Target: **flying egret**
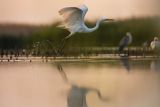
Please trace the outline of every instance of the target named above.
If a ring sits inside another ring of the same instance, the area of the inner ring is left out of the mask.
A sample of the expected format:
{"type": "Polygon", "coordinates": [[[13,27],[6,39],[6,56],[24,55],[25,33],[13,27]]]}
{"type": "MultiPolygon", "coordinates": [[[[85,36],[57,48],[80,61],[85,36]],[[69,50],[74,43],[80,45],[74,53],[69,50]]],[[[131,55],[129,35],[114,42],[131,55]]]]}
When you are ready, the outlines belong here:
{"type": "Polygon", "coordinates": [[[62,49],[64,44],[63,42],[67,39],[69,38],[74,34],[78,32],[79,33],[89,33],[94,31],[98,29],[100,24],[105,21],[110,21],[114,19],[102,18],[97,21],[97,22],[95,27],[91,28],[90,28],[85,25],[84,18],[88,10],[87,6],[83,5],[80,8],[76,7],[67,7],[60,9],[59,14],[63,16],[64,20],[63,24],[58,26],[61,27],[62,27],[66,29],[70,32],[70,34],[64,38],[62,44],[62,49]]]}
{"type": "Polygon", "coordinates": [[[120,52],[124,50],[123,49],[127,46],[132,43],[132,36],[130,32],[128,32],[127,31],[126,36],[123,37],[120,42],[119,45],[118,51],[120,52]]]}
{"type": "Polygon", "coordinates": [[[160,49],[160,42],[158,38],[159,37],[154,37],[154,39],[151,43],[150,46],[152,50],[159,49],[160,49]]]}
{"type": "Polygon", "coordinates": [[[92,32],[98,29],[100,24],[101,23],[105,21],[114,20],[112,19],[104,18],[104,17],[98,20],[95,27],[91,28],[89,28],[85,25],[84,18],[88,10],[87,6],[83,5],[80,8],[76,7],[68,7],[62,8],[59,12],[59,14],[63,16],[64,20],[64,23],[61,25],[60,26],[65,28],[71,33],[66,37],[64,38],[69,38],[74,34],[77,32],[82,33],[80,32],[88,33],[92,32]]]}

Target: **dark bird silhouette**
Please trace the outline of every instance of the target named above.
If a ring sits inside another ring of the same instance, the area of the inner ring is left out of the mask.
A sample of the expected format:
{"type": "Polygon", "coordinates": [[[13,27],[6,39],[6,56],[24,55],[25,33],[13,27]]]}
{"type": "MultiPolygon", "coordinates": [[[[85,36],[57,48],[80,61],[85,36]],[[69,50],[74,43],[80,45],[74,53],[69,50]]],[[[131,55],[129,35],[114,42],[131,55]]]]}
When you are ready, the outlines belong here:
{"type": "Polygon", "coordinates": [[[127,31],[126,36],[123,37],[120,42],[119,45],[118,51],[121,52],[123,51],[125,47],[126,47],[130,44],[132,43],[132,36],[130,32],[128,32],[127,31]]]}

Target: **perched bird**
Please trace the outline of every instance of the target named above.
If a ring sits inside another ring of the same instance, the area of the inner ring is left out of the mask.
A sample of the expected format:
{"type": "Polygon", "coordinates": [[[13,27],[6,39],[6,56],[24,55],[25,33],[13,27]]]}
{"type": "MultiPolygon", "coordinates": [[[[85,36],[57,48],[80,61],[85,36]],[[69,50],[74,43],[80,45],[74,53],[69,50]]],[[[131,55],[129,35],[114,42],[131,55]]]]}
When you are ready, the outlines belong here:
{"type": "Polygon", "coordinates": [[[142,43],[142,49],[143,49],[142,53],[145,58],[146,53],[148,49],[149,45],[148,41],[146,41],[142,43]]]}
{"type": "Polygon", "coordinates": [[[63,24],[58,26],[61,27],[62,27],[68,30],[70,33],[69,35],[65,37],[65,39],[69,38],[74,34],[78,32],[82,33],[80,32],[88,33],[92,32],[98,29],[100,24],[101,23],[105,21],[114,20],[112,19],[102,18],[98,20],[95,27],[91,28],[89,28],[85,25],[84,18],[88,10],[87,6],[83,5],[80,8],[76,7],[68,7],[62,8],[59,12],[59,14],[63,16],[64,20],[63,24]]]}
{"type": "Polygon", "coordinates": [[[145,48],[149,46],[148,41],[144,41],[146,42],[143,42],[142,47],[145,48]]]}
{"type": "Polygon", "coordinates": [[[159,37],[154,37],[154,39],[150,44],[150,46],[152,50],[159,49],[160,49],[160,42],[158,38],[159,37]]]}
{"type": "Polygon", "coordinates": [[[126,36],[123,37],[120,42],[119,45],[118,51],[120,52],[123,51],[124,48],[128,46],[128,45],[132,43],[132,36],[130,32],[128,32],[127,31],[126,36]]]}

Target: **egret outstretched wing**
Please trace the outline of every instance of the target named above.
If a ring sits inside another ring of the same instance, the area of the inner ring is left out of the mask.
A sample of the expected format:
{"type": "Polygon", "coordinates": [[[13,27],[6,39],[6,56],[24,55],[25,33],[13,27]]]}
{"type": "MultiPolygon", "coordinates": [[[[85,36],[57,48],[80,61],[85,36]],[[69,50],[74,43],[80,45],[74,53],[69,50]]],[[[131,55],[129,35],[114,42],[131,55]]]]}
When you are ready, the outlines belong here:
{"type": "Polygon", "coordinates": [[[65,45],[66,40],[76,33],[78,32],[79,33],[89,33],[94,31],[98,29],[100,24],[101,23],[107,20],[110,20],[106,18],[99,19],[96,24],[96,26],[92,28],[88,28],[85,24],[84,22],[84,18],[88,10],[87,6],[84,5],[79,8],[77,7],[68,7],[62,8],[59,12],[59,14],[63,16],[64,20],[65,21],[61,24],[63,25],[58,25],[58,26],[66,29],[71,33],[62,40],[59,52],[61,52],[65,45]]]}
{"type": "Polygon", "coordinates": [[[83,11],[82,16],[83,21],[84,19],[84,18],[88,10],[87,6],[84,5],[79,8],[83,11]]]}
{"type": "Polygon", "coordinates": [[[86,6],[82,6],[81,8],[73,7],[68,7],[64,8],[59,11],[59,14],[63,16],[64,20],[64,27],[70,30],[73,29],[73,28],[78,30],[78,28],[82,27],[82,26],[84,23],[84,17],[88,9],[86,6]]]}

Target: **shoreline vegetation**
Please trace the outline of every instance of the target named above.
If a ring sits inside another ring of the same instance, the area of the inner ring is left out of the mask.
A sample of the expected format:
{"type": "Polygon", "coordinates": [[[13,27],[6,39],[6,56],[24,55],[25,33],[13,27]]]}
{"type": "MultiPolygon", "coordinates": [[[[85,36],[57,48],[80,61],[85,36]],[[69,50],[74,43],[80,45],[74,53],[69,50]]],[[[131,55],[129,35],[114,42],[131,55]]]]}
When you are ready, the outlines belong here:
{"type": "Polygon", "coordinates": [[[58,55],[54,53],[53,54],[51,49],[50,52],[52,53],[46,52],[48,53],[42,53],[45,51],[35,50],[17,50],[19,51],[10,50],[0,51],[0,62],[9,62],[26,61],[28,62],[37,61],[47,62],[52,61],[63,61],[67,60],[71,61],[86,60],[118,60],[124,58],[134,60],[140,60],[155,59],[159,59],[160,54],[154,51],[149,48],[134,47],[126,48],[125,49],[122,53],[118,53],[117,48],[115,47],[107,48],[109,47],[99,47],[101,48],[95,47],[97,48],[86,48],[76,49],[78,48],[71,49],[65,53],[64,51],[63,55],[58,55]]]}
{"type": "MultiPolygon", "coordinates": [[[[67,42],[62,53],[61,57],[79,57],[84,56],[86,57],[102,55],[111,55],[115,56],[118,54],[117,49],[119,42],[124,35],[129,31],[133,36],[133,43],[128,47],[130,48],[126,48],[122,54],[129,54],[129,56],[154,56],[158,53],[153,51],[149,48],[150,43],[153,39],[155,36],[160,37],[160,17],[146,17],[144,18],[134,18],[122,20],[114,21],[116,22],[105,23],[100,26],[99,30],[96,31],[92,33],[78,33],[74,35],[67,42]],[[142,47],[144,43],[147,43],[146,47],[142,47]]],[[[68,31],[57,27],[58,22],[51,25],[45,26],[44,24],[43,26],[21,25],[15,24],[17,25],[11,24],[13,25],[5,24],[0,24],[0,51],[1,59],[3,59],[2,55],[3,56],[15,56],[13,57],[20,56],[45,57],[57,57],[57,55],[56,51],[59,47],[62,39],[69,33],[68,31]]],[[[87,26],[91,27],[95,25],[92,23],[87,22],[87,26]]],[[[159,56],[159,51],[158,54],[159,56]]]]}
{"type": "Polygon", "coordinates": [[[24,57],[23,56],[16,58],[17,57],[12,57],[12,59],[9,58],[11,57],[8,57],[0,58],[0,63],[3,62],[80,62],[78,61],[82,62],[80,61],[95,62],[93,61],[97,62],[98,61],[103,62],[111,60],[133,60],[137,61],[142,60],[142,61],[146,60],[150,61],[148,60],[155,60],[159,61],[160,59],[159,57],[151,56],[144,56],[146,57],[138,56],[123,57],[108,55],[109,56],[104,56],[103,54],[103,58],[100,54],[100,56],[93,56],[85,57],[87,56],[72,57],[74,56],[70,57],[55,57],[57,58],[53,57],[32,57],[34,56],[24,57]]]}

